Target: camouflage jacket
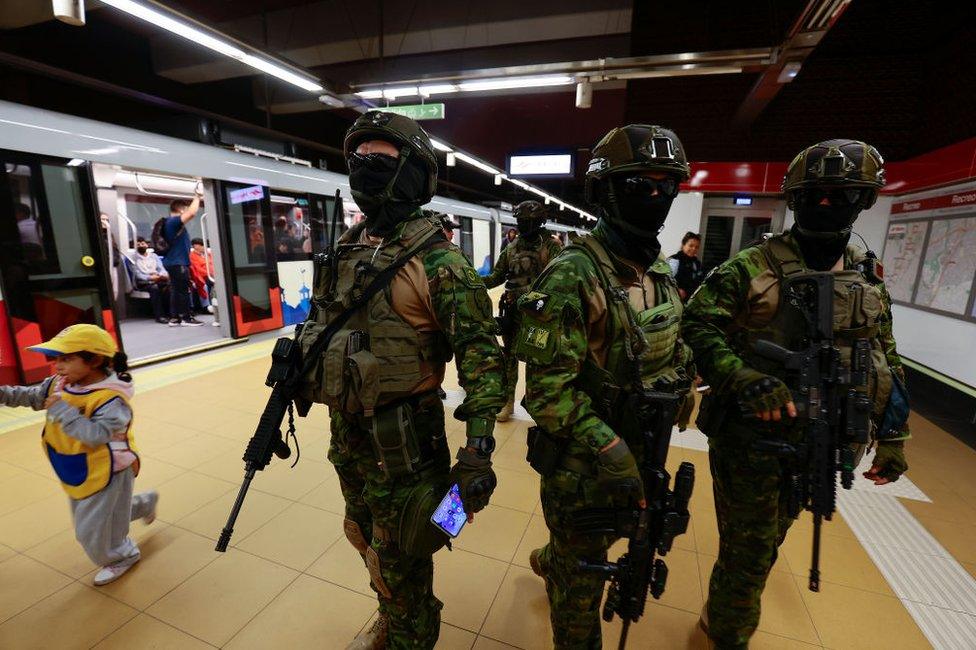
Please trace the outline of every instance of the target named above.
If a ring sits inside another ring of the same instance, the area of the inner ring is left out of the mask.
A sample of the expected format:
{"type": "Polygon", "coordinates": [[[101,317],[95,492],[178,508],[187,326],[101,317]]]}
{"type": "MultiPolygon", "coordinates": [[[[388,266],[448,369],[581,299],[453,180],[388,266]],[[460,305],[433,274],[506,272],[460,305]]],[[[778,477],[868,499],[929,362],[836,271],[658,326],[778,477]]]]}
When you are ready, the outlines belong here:
{"type": "MultiPolygon", "coordinates": [[[[545,336],[552,342],[551,359],[519,355],[527,363],[525,407],[543,430],[573,439],[571,451],[598,451],[611,442],[617,434],[601,417],[591,397],[579,387],[584,364],[591,361],[604,368],[609,351],[620,341],[611,340],[608,301],[599,272],[590,256],[579,248],[571,246],[562,250],[535,282],[531,290],[520,302],[520,310],[538,313],[539,301],[546,302],[544,309],[560,310],[560,315],[545,336]]],[[[598,226],[594,233],[582,237],[592,237],[606,248],[613,263],[615,280],[626,289],[628,301],[635,312],[645,312],[664,300],[668,294],[660,291],[661,283],[673,283],[667,263],[661,257],[648,269],[640,268],[614,254],[607,246],[598,226]]],[[[678,339],[669,355],[682,369],[682,374],[694,376],[690,350],[678,339]]],[[[523,323],[519,338],[521,342],[533,336],[530,325],[523,323]]],[[[672,295],[680,303],[675,286],[672,295]]]]}
{"type": "MultiPolygon", "coordinates": [[[[733,334],[745,327],[744,323],[760,309],[761,296],[757,296],[755,288],[763,274],[774,272],[761,244],[744,249],[729,260],[711,271],[687,304],[682,325],[682,336],[693,350],[698,371],[705,381],[720,393],[725,392],[734,373],[746,365],[738,349],[732,344],[733,334]]],[[[891,299],[882,282],[874,285],[881,297],[881,315],[879,319],[876,338],[891,371],[904,381],[904,372],[892,331],[891,299]]],[[[848,246],[844,256],[844,269],[854,269],[857,262],[865,258],[864,251],[854,246],[848,246]]],[[[785,233],[778,237],[789,246],[802,261],[802,255],[792,235],[785,233]]]]}
{"type": "MultiPolygon", "coordinates": [[[[500,254],[498,259],[491,271],[485,278],[485,284],[490,289],[500,285],[517,272],[510,261],[518,249],[537,243],[540,255],[540,265],[539,272],[545,267],[547,263],[556,257],[562,248],[559,242],[555,241],[546,230],[542,230],[539,234],[539,241],[526,241],[521,235],[512,241],[500,254]]],[[[527,278],[526,286],[530,285],[535,278],[527,278]]]]}

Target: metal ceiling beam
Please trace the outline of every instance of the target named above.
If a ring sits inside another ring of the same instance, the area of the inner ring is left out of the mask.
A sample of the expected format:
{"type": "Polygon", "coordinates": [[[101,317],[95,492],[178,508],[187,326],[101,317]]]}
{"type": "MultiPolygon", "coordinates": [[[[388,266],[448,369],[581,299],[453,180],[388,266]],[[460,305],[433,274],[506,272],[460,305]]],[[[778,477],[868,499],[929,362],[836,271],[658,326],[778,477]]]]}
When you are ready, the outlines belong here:
{"type": "Polygon", "coordinates": [[[683,76],[701,74],[713,74],[719,71],[736,71],[761,69],[773,63],[773,48],[759,48],[705,52],[693,52],[637,57],[604,58],[589,60],[476,69],[376,83],[360,83],[349,86],[352,91],[426,84],[449,84],[475,80],[558,75],[571,76],[580,81],[586,79],[594,83],[625,79],[664,76],[683,76]]]}
{"type": "Polygon", "coordinates": [[[788,31],[783,43],[774,49],[771,63],[763,71],[738,109],[733,119],[732,127],[743,131],[750,126],[787,83],[791,82],[799,72],[803,63],[847,8],[852,0],[810,0],[804,9],[788,31]]]}

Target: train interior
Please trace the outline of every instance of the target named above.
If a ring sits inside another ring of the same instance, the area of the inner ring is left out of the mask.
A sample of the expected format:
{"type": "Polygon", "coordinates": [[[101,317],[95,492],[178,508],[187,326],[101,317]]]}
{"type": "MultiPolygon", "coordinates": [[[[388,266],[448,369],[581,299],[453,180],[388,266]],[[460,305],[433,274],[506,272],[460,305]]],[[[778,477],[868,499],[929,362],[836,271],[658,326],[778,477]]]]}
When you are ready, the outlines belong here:
{"type": "Polygon", "coordinates": [[[167,322],[174,314],[171,308],[172,287],[156,258],[152,236],[154,226],[161,219],[169,216],[172,201],[191,201],[200,179],[159,174],[94,163],[92,170],[96,187],[98,208],[109,258],[110,291],[115,309],[121,339],[130,359],[137,362],[195,350],[230,337],[230,329],[220,322],[226,322],[226,307],[217,295],[224,282],[223,272],[214,259],[219,259],[219,239],[214,236],[216,213],[209,201],[203,200],[195,216],[184,225],[192,241],[189,291],[191,308],[201,326],[172,326],[167,322]]]}

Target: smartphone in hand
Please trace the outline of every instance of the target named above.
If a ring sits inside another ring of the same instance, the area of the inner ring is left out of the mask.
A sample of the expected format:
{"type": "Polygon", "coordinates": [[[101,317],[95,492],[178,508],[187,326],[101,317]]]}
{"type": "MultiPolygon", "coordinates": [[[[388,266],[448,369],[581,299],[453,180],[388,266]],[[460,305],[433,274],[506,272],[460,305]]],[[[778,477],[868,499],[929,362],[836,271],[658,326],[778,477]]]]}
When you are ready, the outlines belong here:
{"type": "Polygon", "coordinates": [[[455,539],[467,521],[467,514],[464,509],[457,484],[454,484],[442,500],[431,517],[431,522],[450,537],[455,539]]]}

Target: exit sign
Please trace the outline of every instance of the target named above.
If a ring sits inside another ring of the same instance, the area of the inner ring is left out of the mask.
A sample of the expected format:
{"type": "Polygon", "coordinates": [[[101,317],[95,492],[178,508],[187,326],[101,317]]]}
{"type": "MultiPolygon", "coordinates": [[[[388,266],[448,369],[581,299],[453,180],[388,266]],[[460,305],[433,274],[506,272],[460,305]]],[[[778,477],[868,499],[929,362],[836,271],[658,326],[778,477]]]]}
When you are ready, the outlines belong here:
{"type": "Polygon", "coordinates": [[[427,103],[423,104],[392,106],[379,109],[383,111],[405,116],[415,120],[439,120],[445,118],[445,103],[427,103]]]}

